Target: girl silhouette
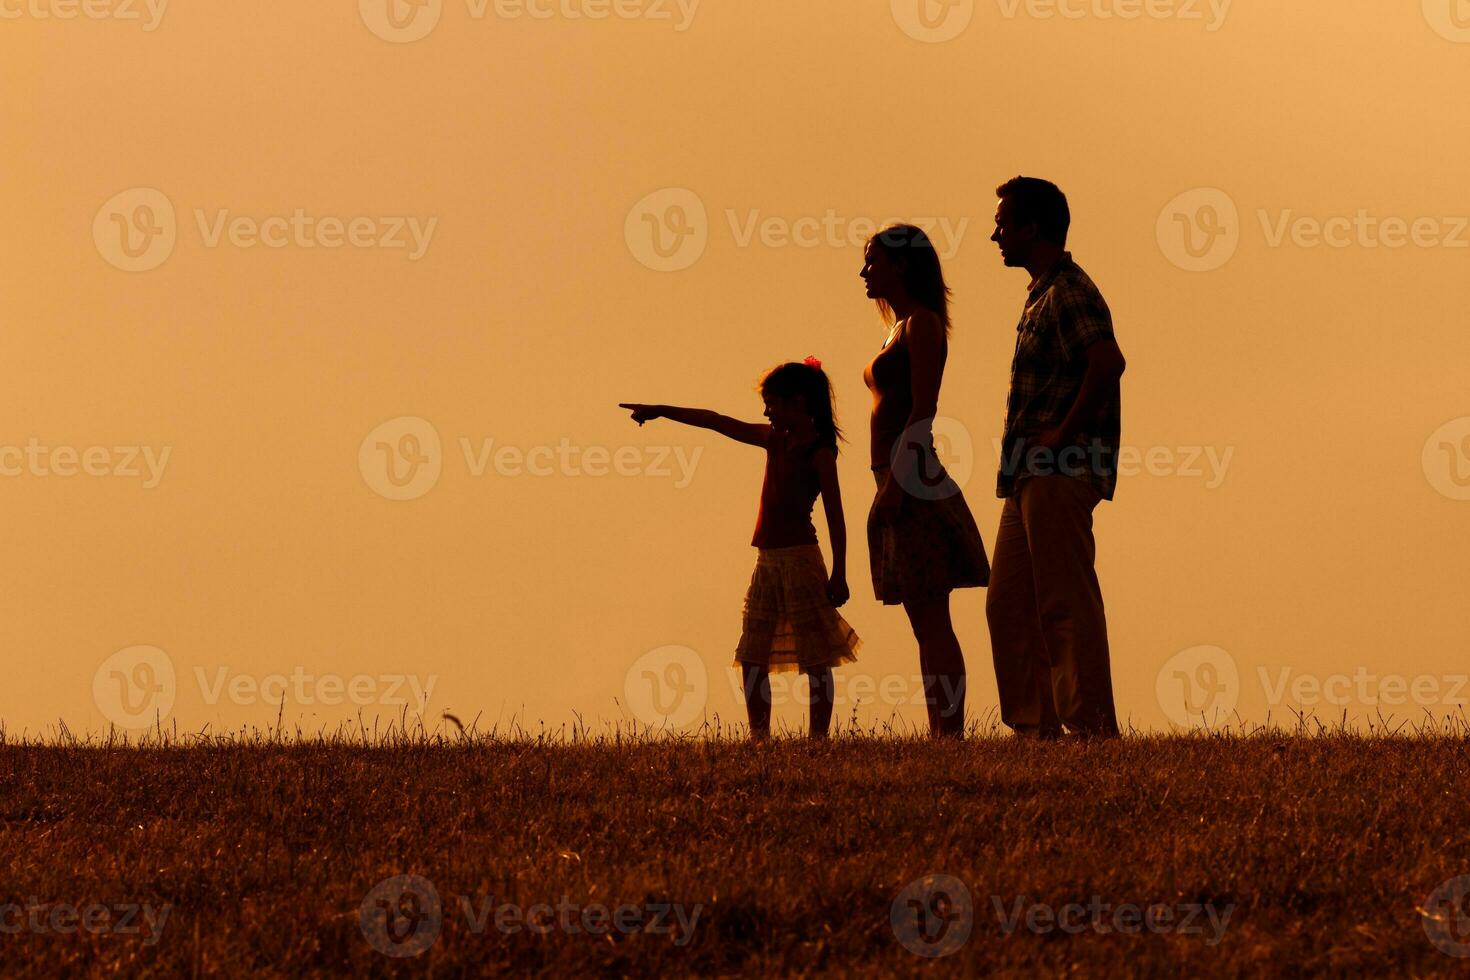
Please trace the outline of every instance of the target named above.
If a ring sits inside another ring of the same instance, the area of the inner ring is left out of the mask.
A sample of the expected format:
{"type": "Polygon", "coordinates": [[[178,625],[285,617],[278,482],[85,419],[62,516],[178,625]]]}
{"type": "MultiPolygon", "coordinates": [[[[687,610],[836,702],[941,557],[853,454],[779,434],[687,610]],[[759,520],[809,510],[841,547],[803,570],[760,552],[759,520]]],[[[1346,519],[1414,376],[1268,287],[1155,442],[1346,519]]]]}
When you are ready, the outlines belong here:
{"type": "Polygon", "coordinates": [[[710,430],[766,451],[765,473],[752,545],[759,551],[744,605],[742,633],[734,660],[740,666],[752,740],[769,739],[771,708],[769,672],[799,670],[809,679],[810,736],[824,739],[829,731],[834,700],[833,667],[854,661],[861,640],[836,610],[850,597],[846,579],[846,536],[836,464],[840,432],[834,416],[831,384],[819,361],[809,356],[803,363],[788,362],[771,369],[758,384],[768,424],[743,422],[708,410],[621,402],[639,424],[658,417],[710,430]],[[823,499],[833,554],[831,576],[827,575],[812,519],[816,496],[823,499]]]}

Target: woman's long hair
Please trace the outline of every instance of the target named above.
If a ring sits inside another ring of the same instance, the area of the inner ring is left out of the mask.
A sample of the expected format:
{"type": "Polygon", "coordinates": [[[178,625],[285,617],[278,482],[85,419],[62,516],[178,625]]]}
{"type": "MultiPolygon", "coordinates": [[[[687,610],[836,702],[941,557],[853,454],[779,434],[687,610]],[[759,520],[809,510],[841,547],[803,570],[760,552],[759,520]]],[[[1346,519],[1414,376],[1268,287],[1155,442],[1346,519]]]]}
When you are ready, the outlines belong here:
{"type": "Polygon", "coordinates": [[[838,453],[838,441],[845,438],[837,422],[834,410],[834,394],[830,379],[820,366],[805,362],[787,362],[772,368],[760,380],[758,390],[763,397],[801,397],[807,412],[813,420],[818,434],[816,448],[829,448],[838,453]]]}
{"type": "MultiPolygon", "coordinates": [[[[951,324],[949,309],[951,291],[945,282],[938,256],[929,237],[920,227],[906,224],[895,224],[877,233],[868,242],[880,250],[899,270],[900,282],[911,297],[922,306],[936,314],[948,335],[951,324]]],[[[886,323],[892,324],[896,315],[886,300],[878,299],[878,306],[886,323]]]]}

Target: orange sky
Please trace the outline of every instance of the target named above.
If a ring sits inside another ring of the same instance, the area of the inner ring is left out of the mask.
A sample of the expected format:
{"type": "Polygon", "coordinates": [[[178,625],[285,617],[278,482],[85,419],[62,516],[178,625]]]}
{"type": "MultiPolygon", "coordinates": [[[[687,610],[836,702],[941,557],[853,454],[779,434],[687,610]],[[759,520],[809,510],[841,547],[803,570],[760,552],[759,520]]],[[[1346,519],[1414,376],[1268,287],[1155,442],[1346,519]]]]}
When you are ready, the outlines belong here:
{"type": "MultiPolygon", "coordinates": [[[[1003,269],[988,239],[996,183],[1021,172],[1055,179],[1072,199],[1074,255],[1105,291],[1125,354],[1124,437],[1138,464],[1097,518],[1120,719],[1163,729],[1185,677],[1257,722],[1299,709],[1417,719],[1470,698],[1462,613],[1470,489],[1467,308],[1470,10],[1444,3],[1061,0],[850,4],[644,0],[336,2],[256,8],[129,2],[73,7],[64,0],[0,0],[4,324],[0,489],[9,536],[0,611],[13,669],[0,708],[8,731],[93,730],[160,712],[187,731],[263,723],[283,714],[306,727],[414,709],[537,726],[665,712],[671,722],[744,716],[730,679],[760,474],[759,452],[665,423],[636,428],[614,405],[626,399],[691,404],[758,418],[753,382],[772,363],[816,353],[833,376],[852,443],[842,459],[854,600],[843,611],[866,641],[859,663],[839,671],[839,719],[915,721],[916,649],[901,612],[873,602],[862,531],[870,495],[861,371],[884,332],[857,279],[864,230],[895,216],[930,222],[955,294],[955,328],[940,409],[964,435],[951,454],[988,543],[1000,513],[992,472],[1025,273],[1003,269]],[[689,233],[661,256],[647,234],[665,218],[689,233]],[[682,690],[653,706],[649,675],[682,690]]],[[[980,590],[956,593],[955,619],[971,668],[971,719],[994,714],[995,694],[980,590]]],[[[804,709],[786,702],[777,720],[799,725],[804,709]]]]}

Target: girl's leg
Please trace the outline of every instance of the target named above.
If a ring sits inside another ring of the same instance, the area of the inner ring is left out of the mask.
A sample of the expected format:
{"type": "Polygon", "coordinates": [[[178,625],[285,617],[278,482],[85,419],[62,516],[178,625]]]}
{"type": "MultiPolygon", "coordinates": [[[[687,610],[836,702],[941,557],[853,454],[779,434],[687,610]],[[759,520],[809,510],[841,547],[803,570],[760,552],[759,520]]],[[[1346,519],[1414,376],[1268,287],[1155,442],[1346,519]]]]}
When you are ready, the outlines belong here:
{"type": "Polygon", "coordinates": [[[931,736],[963,737],[966,676],[963,654],[950,618],[949,597],[945,595],[935,599],[904,604],[920,648],[920,660],[926,700],[929,710],[931,736]]]}
{"type": "Polygon", "coordinates": [[[768,668],[757,664],[742,663],[745,698],[752,741],[764,741],[770,737],[771,697],[768,668]]]}
{"type": "Polygon", "coordinates": [[[810,737],[824,739],[828,737],[835,699],[835,686],[831,668],[822,668],[805,671],[809,687],[808,695],[810,702],[810,737]]]}

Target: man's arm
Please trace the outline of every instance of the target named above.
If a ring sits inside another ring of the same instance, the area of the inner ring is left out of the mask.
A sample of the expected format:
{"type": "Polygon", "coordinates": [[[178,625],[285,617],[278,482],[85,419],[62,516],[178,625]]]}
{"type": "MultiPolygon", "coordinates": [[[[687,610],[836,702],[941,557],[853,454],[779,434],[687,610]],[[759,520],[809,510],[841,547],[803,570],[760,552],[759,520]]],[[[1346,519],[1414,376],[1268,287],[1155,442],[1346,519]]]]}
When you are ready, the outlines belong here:
{"type": "Polygon", "coordinates": [[[1039,444],[1054,451],[1070,445],[1092,424],[1105,398],[1119,390],[1119,381],[1127,364],[1116,341],[1110,311],[1104,299],[1090,281],[1084,283],[1068,282],[1056,289],[1058,337],[1064,356],[1070,359],[1083,358],[1086,364],[1079,390],[1063,420],[1054,428],[1039,435],[1039,444]]]}
{"type": "Polygon", "coordinates": [[[1070,445],[1096,416],[1101,405],[1108,396],[1118,392],[1120,379],[1126,369],[1126,361],[1115,340],[1109,338],[1095,341],[1085,351],[1087,366],[1078,394],[1064,420],[1058,428],[1057,446],[1070,445]]]}

